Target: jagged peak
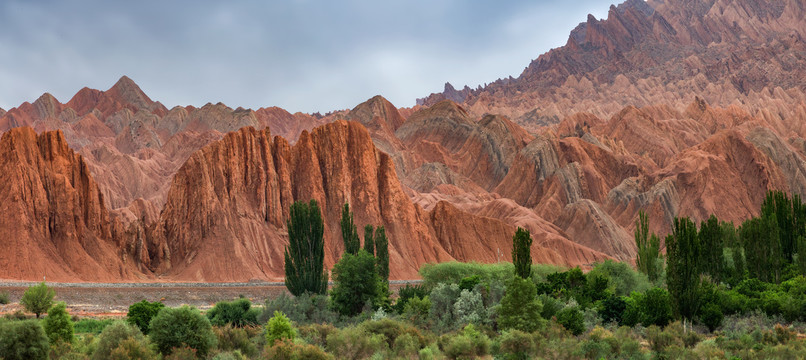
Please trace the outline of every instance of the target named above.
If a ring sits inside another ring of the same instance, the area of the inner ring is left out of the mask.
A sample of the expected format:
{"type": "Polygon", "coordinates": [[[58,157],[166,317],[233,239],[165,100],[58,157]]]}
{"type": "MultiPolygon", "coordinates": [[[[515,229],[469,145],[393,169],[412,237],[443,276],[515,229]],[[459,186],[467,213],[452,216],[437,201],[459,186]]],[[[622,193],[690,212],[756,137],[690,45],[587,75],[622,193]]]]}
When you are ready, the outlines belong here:
{"type": "Polygon", "coordinates": [[[139,108],[144,108],[149,109],[153,104],[153,102],[132,79],[124,75],[105,93],[110,94],[117,94],[119,99],[129,103],[139,108]]]}

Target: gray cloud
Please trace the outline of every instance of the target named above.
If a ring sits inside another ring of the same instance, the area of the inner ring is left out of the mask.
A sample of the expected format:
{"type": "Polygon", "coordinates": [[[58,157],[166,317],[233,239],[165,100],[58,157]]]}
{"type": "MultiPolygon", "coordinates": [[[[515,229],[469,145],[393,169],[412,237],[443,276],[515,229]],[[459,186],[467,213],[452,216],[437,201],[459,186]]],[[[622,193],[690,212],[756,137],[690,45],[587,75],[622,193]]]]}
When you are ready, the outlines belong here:
{"type": "Polygon", "coordinates": [[[64,103],[83,86],[107,90],[122,74],[133,78],[148,95],[169,107],[221,101],[233,107],[279,106],[291,111],[311,112],[350,108],[378,93],[399,106],[412,106],[415,99],[440,90],[445,82],[474,86],[508,76],[518,76],[529,61],[551,48],[564,45],[570,30],[590,13],[604,18],[611,1],[600,0],[562,1],[558,0],[493,2],[449,0],[377,1],[351,0],[338,2],[305,0],[279,1],[180,2],[176,1],[9,1],[0,2],[0,107],[7,109],[49,91],[64,103]]]}

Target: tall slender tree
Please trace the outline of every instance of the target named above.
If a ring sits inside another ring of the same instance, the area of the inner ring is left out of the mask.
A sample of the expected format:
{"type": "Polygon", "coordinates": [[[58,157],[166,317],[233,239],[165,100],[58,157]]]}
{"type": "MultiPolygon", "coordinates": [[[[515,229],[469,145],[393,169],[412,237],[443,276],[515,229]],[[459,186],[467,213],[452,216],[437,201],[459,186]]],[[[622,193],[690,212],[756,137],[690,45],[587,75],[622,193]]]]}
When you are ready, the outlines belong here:
{"type": "Polygon", "coordinates": [[[683,318],[685,327],[686,320],[691,320],[697,312],[700,301],[700,280],[698,264],[700,248],[696,224],[688,218],[676,218],[674,222],[673,233],[666,237],[667,255],[667,285],[673,301],[674,309],[677,315],[683,318]]]}
{"type": "Polygon", "coordinates": [[[378,273],[384,283],[388,284],[390,270],[389,265],[389,261],[388,240],[386,236],[384,226],[381,225],[376,228],[374,237],[375,243],[376,261],[378,273]]]}
{"type": "Polygon", "coordinates": [[[374,256],[375,255],[374,236],[373,238],[374,228],[371,224],[367,224],[364,229],[364,250],[370,254],[374,256]]]}
{"type": "Polygon", "coordinates": [[[360,242],[356,226],[353,220],[353,215],[349,208],[349,204],[345,203],[343,207],[342,216],[340,221],[343,243],[344,241],[345,253],[353,254],[353,255],[357,254],[360,249],[360,242]]]}
{"type": "Polygon", "coordinates": [[[792,263],[794,254],[797,246],[796,239],[799,234],[795,226],[797,220],[793,213],[793,204],[784,191],[769,191],[761,208],[761,217],[774,215],[778,229],[778,233],[780,245],[780,255],[786,263],[792,263]]]}
{"type": "Polygon", "coordinates": [[[528,279],[531,274],[532,259],[531,258],[531,251],[532,239],[528,230],[518,227],[514,236],[513,237],[513,244],[512,257],[516,275],[524,279],[528,279]]]}
{"type": "Polygon", "coordinates": [[[715,215],[711,215],[708,220],[701,223],[698,236],[701,247],[699,263],[700,267],[700,273],[710,276],[713,281],[718,284],[720,282],[723,271],[724,261],[723,257],[724,241],[723,227],[715,215]]]}
{"type": "Polygon", "coordinates": [[[287,224],[289,239],[289,243],[285,250],[284,256],[285,260],[285,285],[293,295],[298,296],[305,292],[325,294],[327,290],[328,275],[324,267],[324,242],[323,237],[324,227],[320,210],[316,201],[312,199],[308,204],[299,201],[292,204],[287,224]]]}
{"type": "Polygon", "coordinates": [[[635,241],[638,249],[636,257],[636,266],[640,272],[642,272],[648,276],[649,280],[654,282],[659,276],[660,272],[660,239],[653,233],[649,236],[649,224],[648,217],[642,209],[639,213],[639,217],[636,221],[635,237],[635,241]]]}
{"type": "Polygon", "coordinates": [[[743,222],[740,231],[740,235],[744,248],[747,269],[749,276],[767,282],[780,282],[780,277],[783,257],[781,250],[781,243],[779,240],[779,231],[778,224],[775,213],[765,213],[760,217],[747,220],[743,222]]]}

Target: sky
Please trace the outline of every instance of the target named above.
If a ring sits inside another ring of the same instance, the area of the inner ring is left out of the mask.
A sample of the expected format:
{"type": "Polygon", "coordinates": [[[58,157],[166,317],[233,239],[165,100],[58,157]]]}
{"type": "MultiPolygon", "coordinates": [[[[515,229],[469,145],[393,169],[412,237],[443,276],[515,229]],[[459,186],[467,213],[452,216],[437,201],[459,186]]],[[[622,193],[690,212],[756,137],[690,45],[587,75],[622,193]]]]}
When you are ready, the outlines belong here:
{"type": "Polygon", "coordinates": [[[291,112],[323,112],[351,108],[380,93],[398,107],[414,106],[416,99],[442,90],[446,81],[457,87],[482,85],[509,76],[517,77],[530,62],[549,49],[565,45],[570,31],[590,13],[599,18],[605,17],[612,0],[534,0],[492,1],[470,0],[356,0],[334,1],[295,0],[243,1],[202,1],[0,0],[0,107],[7,110],[48,92],[64,103],[83,87],[107,90],[124,74],[133,79],[149,97],[170,107],[222,102],[231,107],[253,108],[279,106],[291,112]]]}

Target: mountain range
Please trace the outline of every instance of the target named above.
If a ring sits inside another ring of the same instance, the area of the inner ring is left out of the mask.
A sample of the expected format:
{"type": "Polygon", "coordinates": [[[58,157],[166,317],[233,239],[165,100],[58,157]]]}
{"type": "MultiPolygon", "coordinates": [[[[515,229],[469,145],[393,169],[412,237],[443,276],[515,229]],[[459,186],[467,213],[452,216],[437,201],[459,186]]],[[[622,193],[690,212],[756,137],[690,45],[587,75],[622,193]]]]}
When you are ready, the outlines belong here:
{"type": "Polygon", "coordinates": [[[648,212],[652,230],[665,237],[675,217],[688,216],[699,222],[713,214],[734,224],[757,214],[766,191],[776,189],[806,196],[806,61],[804,1],[710,0],[629,0],[611,8],[605,20],[591,16],[572,31],[566,44],[537,57],[517,78],[501,79],[479,88],[445,86],[444,91],[419,99],[415,108],[398,108],[379,95],[351,109],[321,114],[292,114],[280,108],[233,109],[223,104],[166,108],[125,76],[106,91],[83,88],[64,104],[49,94],[7,111],[0,109],[0,244],[0,279],[72,281],[219,281],[282,280],[288,208],[295,201],[318,200],[325,220],[326,265],[332,265],[343,251],[338,223],[343,203],[351,204],[357,225],[385,225],[390,242],[391,278],[412,280],[423,263],[455,260],[488,262],[511,261],[511,238],[518,226],[529,229],[534,239],[532,257],[536,262],[583,267],[608,259],[632,262],[636,251],[632,233],[640,210],[648,212]]]}

